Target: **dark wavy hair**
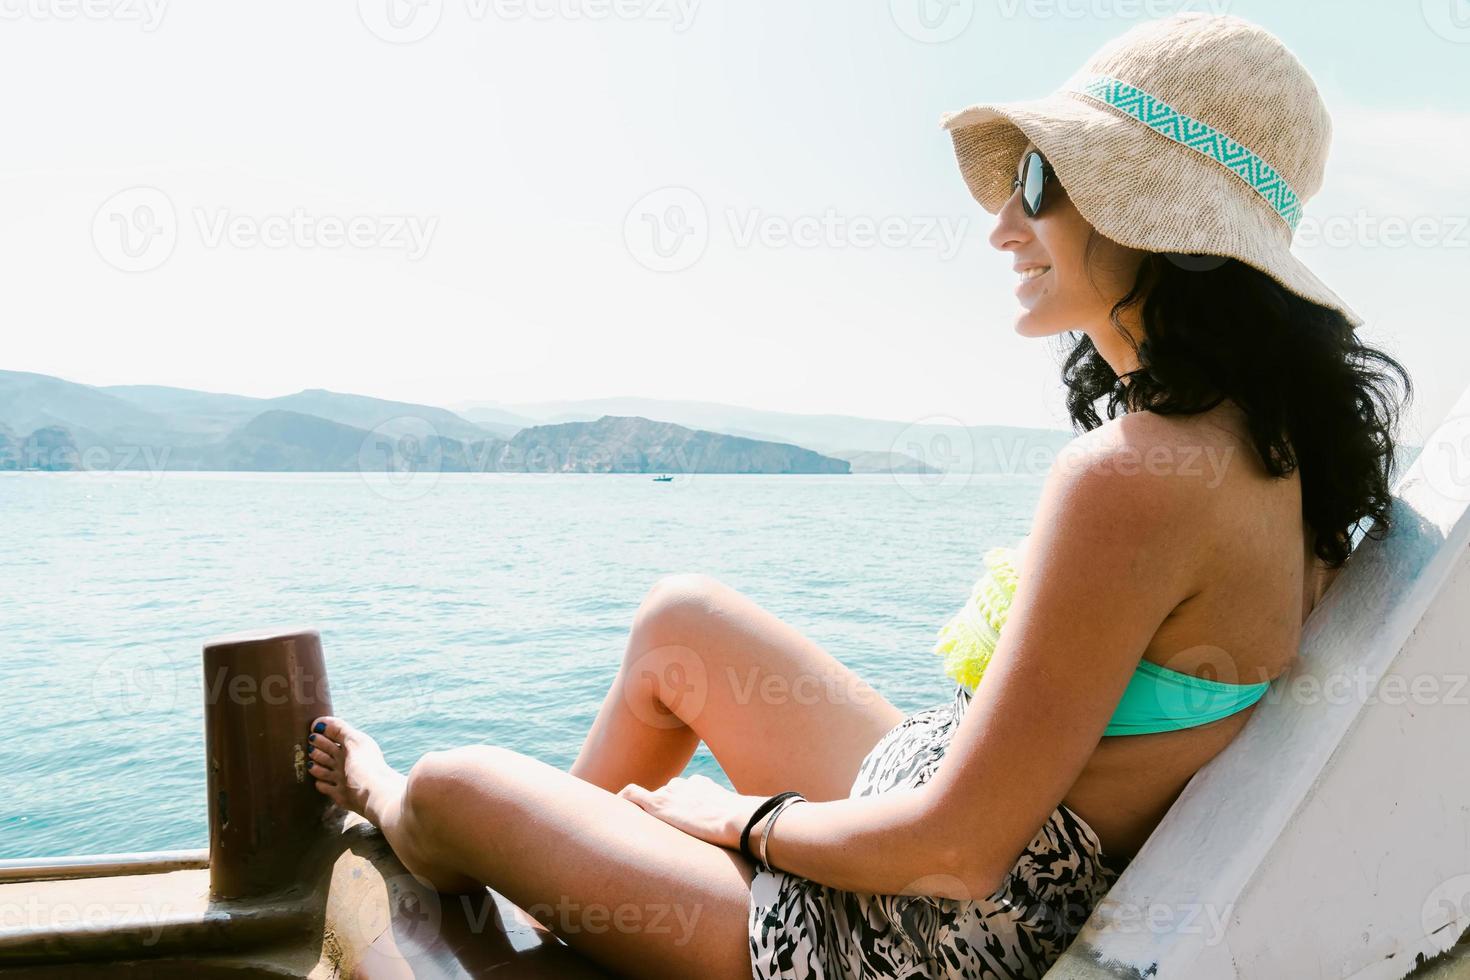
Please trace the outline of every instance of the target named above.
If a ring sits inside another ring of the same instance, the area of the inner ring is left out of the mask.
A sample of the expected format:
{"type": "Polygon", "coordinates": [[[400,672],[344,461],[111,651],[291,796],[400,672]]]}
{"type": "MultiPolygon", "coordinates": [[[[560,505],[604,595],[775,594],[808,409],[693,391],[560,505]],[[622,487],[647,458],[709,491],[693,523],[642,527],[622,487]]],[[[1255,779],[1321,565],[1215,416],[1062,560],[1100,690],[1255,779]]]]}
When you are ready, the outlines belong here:
{"type": "MultiPolygon", "coordinates": [[[[1110,321],[1125,338],[1130,337],[1118,314],[1132,306],[1139,306],[1144,337],[1133,346],[1140,366],[1123,382],[1097,351],[1090,337],[1079,332],[1061,367],[1072,423],[1081,432],[1103,424],[1095,404],[1106,395],[1109,420],[1122,409],[1174,415],[1204,412],[1228,397],[1244,410],[1254,446],[1268,473],[1279,478],[1300,471],[1304,521],[1315,536],[1314,551],[1329,567],[1340,567],[1352,551],[1356,531],[1378,538],[1389,530],[1397,419],[1414,392],[1408,373],[1395,358],[1360,341],[1344,314],[1297,296],[1257,269],[1235,259],[1215,259],[1206,270],[1181,257],[1152,253],[1145,256],[1131,290],[1110,309],[1110,321]]],[[[1089,259],[1097,241],[1095,230],[1086,247],[1089,259]]]]}

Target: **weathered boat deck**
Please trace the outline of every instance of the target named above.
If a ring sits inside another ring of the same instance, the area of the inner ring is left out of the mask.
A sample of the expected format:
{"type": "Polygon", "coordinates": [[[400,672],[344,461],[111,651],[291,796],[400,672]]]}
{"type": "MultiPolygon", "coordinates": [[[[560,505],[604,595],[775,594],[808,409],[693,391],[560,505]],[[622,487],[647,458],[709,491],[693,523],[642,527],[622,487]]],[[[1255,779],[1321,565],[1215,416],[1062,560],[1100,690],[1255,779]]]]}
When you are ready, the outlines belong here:
{"type": "MultiPolygon", "coordinates": [[[[108,875],[0,882],[0,974],[7,978],[54,978],[96,973],[110,976],[199,979],[217,976],[387,979],[392,978],[599,978],[609,976],[490,890],[474,896],[439,896],[414,881],[375,829],[350,815],[304,858],[300,884],[272,895],[240,901],[211,898],[209,869],[197,866],[108,875]]],[[[62,873],[84,874],[85,866],[62,873]]]]}

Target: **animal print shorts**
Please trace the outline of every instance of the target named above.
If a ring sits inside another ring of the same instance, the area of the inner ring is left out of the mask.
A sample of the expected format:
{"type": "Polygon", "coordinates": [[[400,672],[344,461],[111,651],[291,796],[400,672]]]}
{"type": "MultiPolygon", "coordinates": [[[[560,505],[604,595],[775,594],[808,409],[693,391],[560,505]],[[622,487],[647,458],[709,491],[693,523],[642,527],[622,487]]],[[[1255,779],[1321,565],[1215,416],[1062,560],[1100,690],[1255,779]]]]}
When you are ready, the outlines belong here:
{"type": "MultiPolygon", "coordinates": [[[[1104,857],[1098,836],[1077,814],[1061,803],[1031,841],[1000,888],[986,899],[970,901],[935,897],[862,894],[835,889],[783,871],[758,866],[751,887],[749,931],[754,980],[832,980],[890,978],[1003,978],[1013,980],[1040,978],[1058,958],[1127,864],[1104,857]]],[[[913,713],[883,736],[864,760],[848,796],[856,797],[925,784],[936,772],[953,733],[970,702],[970,689],[958,684],[953,702],[913,713]]]]}

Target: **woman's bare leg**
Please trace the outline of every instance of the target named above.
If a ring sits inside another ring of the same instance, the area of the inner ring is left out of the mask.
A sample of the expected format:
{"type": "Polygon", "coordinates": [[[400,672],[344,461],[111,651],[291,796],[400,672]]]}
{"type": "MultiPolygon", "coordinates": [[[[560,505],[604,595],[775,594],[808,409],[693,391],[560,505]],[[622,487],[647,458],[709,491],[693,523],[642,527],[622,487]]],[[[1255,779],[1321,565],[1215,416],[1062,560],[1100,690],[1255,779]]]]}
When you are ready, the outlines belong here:
{"type": "Polygon", "coordinates": [[[741,593],[706,575],[690,574],[661,578],[638,608],[620,669],[570,773],[614,793],[630,783],[656,788],[682,772],[703,739],[738,792],[755,795],[795,789],[814,801],[846,797],[861,761],[884,733],[902,720],[904,714],[813,641],[741,593]]]}
{"type": "Polygon", "coordinates": [[[751,867],[739,854],[691,837],[605,789],[511,750],[482,746],[426,754],[405,777],[389,768],[373,739],[339,719],[327,717],[313,740],[312,769],[319,791],[377,825],[408,869],[442,892],[467,891],[486,883],[585,955],[624,975],[639,977],[704,977],[748,980],[751,974],[747,924],[751,867]]]}
{"type": "Polygon", "coordinates": [[[903,714],[827,652],[751,600],[706,575],[681,575],[662,578],[639,607],[621,667],[570,774],[509,750],[483,746],[427,754],[406,777],[390,769],[370,737],[335,718],[325,718],[311,757],[318,790],[377,825],[408,869],[442,892],[470,891],[488,884],[592,958],[630,975],[750,977],[747,922],[751,868],[737,853],[691,838],[614,793],[631,782],[654,788],[682,772],[702,738],[739,792],[755,794],[795,788],[812,800],[845,797],[862,758],[903,714]]]}

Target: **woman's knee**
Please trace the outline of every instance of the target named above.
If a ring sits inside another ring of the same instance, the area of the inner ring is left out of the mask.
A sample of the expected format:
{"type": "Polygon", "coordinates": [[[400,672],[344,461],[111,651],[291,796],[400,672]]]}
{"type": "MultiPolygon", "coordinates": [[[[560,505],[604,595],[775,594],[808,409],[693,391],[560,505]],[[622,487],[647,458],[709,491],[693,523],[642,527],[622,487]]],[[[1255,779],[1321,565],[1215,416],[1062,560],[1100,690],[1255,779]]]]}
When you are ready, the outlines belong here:
{"type": "Polygon", "coordinates": [[[404,794],[404,807],[419,821],[424,821],[461,791],[459,784],[461,777],[455,764],[457,750],[428,752],[412,765],[408,773],[404,794]]]}
{"type": "Polygon", "coordinates": [[[462,810],[469,794],[485,794],[487,777],[499,769],[505,761],[500,757],[515,754],[495,746],[477,745],[425,753],[410,769],[405,786],[403,804],[406,816],[422,831],[443,828],[447,818],[462,810]]]}
{"type": "Polygon", "coordinates": [[[677,629],[702,622],[716,607],[717,595],[725,586],[717,579],[704,573],[675,573],[661,576],[648,591],[635,614],[635,627],[677,629]]]}

